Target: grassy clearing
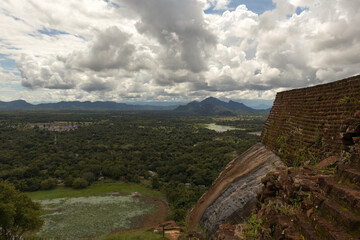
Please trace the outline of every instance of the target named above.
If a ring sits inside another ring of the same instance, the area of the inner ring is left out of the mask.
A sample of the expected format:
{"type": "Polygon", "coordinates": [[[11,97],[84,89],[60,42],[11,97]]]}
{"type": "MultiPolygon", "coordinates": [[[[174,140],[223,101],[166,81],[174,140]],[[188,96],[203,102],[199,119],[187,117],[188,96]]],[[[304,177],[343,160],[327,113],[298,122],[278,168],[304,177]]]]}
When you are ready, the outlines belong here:
{"type": "Polygon", "coordinates": [[[118,192],[122,195],[128,195],[134,192],[138,192],[144,195],[158,198],[165,199],[165,197],[161,192],[151,189],[142,184],[128,183],[117,181],[106,180],[101,182],[96,182],[87,188],[78,190],[61,186],[58,187],[52,190],[41,191],[31,192],[26,194],[34,200],[41,200],[59,198],[87,197],[88,196],[106,196],[110,192],[118,192]]]}
{"type": "Polygon", "coordinates": [[[57,198],[44,200],[40,200],[43,209],[53,212],[42,216],[46,222],[37,236],[46,239],[50,238],[63,239],[92,239],[106,235],[115,230],[129,229],[134,227],[138,227],[140,224],[132,219],[146,215],[156,210],[154,206],[145,203],[129,195],[127,196],[96,196],[69,198],[57,198]]]}
{"type": "Polygon", "coordinates": [[[114,235],[103,238],[100,240],[145,240],[143,239],[150,240],[163,240],[168,239],[161,236],[163,235],[160,233],[155,233],[146,229],[142,229],[138,230],[130,231],[118,233],[114,235]]]}
{"type": "MultiPolygon", "coordinates": [[[[139,227],[140,225],[139,219],[157,210],[156,206],[145,202],[133,197],[135,192],[152,197],[165,199],[164,195],[158,191],[152,190],[144,184],[138,184],[121,182],[106,180],[107,181],[97,182],[85,189],[77,190],[60,186],[52,190],[32,192],[27,194],[34,200],[39,201],[42,207],[42,213],[45,223],[41,230],[33,237],[38,237],[42,239],[48,239],[52,238],[61,239],[93,239],[106,236],[112,231],[129,229],[139,227]]],[[[142,234],[150,234],[146,232],[142,233],[134,232],[134,238],[127,236],[118,239],[162,239],[160,238],[151,238],[146,236],[142,238],[142,234]]]]}

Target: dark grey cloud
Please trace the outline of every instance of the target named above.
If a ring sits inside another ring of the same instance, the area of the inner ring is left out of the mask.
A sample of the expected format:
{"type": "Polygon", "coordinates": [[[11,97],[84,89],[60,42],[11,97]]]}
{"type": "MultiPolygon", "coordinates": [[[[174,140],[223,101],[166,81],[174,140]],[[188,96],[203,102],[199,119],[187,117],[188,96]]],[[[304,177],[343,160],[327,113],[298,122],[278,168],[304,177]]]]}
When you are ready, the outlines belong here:
{"type": "Polygon", "coordinates": [[[92,77],[80,85],[80,89],[81,89],[87,92],[100,91],[109,91],[114,88],[114,85],[112,81],[106,81],[106,79],[103,79],[96,76],[92,76],[92,77]]]}
{"type": "Polygon", "coordinates": [[[99,32],[87,51],[83,52],[77,52],[73,53],[68,60],[68,64],[72,66],[76,66],[80,68],[87,68],[97,72],[102,70],[111,69],[124,68],[129,69],[131,65],[134,61],[135,46],[133,44],[129,43],[130,35],[121,31],[118,27],[112,26],[103,31],[99,32]]]}

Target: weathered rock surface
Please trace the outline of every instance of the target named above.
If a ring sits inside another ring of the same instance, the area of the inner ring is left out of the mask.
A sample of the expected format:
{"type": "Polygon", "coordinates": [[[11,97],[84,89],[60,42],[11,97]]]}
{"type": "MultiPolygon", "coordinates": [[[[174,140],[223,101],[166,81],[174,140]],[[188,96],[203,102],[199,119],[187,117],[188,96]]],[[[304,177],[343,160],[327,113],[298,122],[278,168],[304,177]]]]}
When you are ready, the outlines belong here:
{"type": "Polygon", "coordinates": [[[270,170],[276,166],[282,165],[280,159],[273,153],[265,148],[264,144],[258,143],[244,153],[230,162],[216,180],[212,186],[199,200],[197,204],[188,215],[187,222],[189,227],[195,227],[200,224],[203,227],[210,233],[216,231],[219,225],[225,222],[233,222],[240,221],[245,217],[249,215],[257,193],[261,190],[262,186],[261,180],[266,174],[270,170]]]}

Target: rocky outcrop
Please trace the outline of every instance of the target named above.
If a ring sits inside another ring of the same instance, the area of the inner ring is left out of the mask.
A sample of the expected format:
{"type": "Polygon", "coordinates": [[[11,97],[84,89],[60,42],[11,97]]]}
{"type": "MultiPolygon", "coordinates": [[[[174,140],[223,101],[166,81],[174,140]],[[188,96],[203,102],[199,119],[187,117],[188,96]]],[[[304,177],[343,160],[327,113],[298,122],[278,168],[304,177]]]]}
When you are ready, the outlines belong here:
{"type": "Polygon", "coordinates": [[[269,150],[267,150],[263,144],[258,143],[241,155],[230,162],[215,181],[209,190],[201,197],[196,205],[189,214],[187,220],[188,226],[193,228],[200,224],[204,228],[210,233],[214,232],[221,223],[228,222],[235,222],[240,220],[248,215],[255,200],[256,195],[262,188],[261,180],[269,170],[282,164],[279,158],[269,150]]]}
{"type": "Polygon", "coordinates": [[[260,239],[270,239],[269,236],[279,239],[346,239],[359,239],[360,235],[360,195],[359,178],[360,174],[359,163],[359,158],[353,158],[350,164],[340,164],[335,174],[333,174],[334,169],[330,163],[326,169],[318,166],[305,166],[300,169],[286,169],[274,171],[267,175],[262,181],[264,185],[263,191],[257,197],[257,206],[256,211],[258,219],[262,219],[262,234],[257,237],[260,239]]]}

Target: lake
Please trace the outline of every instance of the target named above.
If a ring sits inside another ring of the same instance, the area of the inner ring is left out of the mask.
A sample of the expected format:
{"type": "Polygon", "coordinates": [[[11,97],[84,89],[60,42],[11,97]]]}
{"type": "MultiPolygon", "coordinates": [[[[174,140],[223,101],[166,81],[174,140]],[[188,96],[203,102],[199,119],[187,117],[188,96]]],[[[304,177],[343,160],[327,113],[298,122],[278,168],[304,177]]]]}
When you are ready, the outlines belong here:
{"type": "Polygon", "coordinates": [[[233,127],[233,126],[218,125],[214,123],[210,123],[212,124],[204,124],[205,128],[207,128],[211,130],[213,130],[217,132],[224,132],[232,130],[245,130],[245,129],[233,127]]]}

